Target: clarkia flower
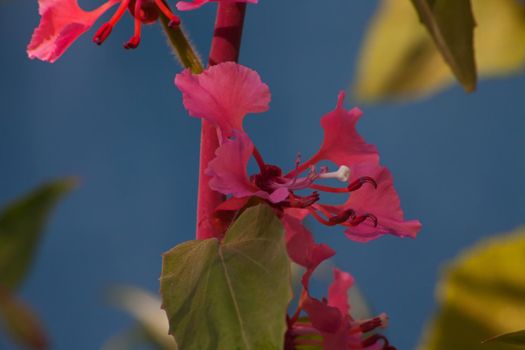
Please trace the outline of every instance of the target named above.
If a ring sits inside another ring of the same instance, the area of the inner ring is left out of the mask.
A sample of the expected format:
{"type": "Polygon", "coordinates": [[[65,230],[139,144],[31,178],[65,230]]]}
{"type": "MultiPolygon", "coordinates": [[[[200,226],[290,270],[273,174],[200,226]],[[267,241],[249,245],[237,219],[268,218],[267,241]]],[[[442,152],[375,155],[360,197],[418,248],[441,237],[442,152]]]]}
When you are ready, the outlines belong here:
{"type": "MultiPolygon", "coordinates": [[[[303,163],[299,156],[294,168],[285,174],[280,167],[266,162],[242,127],[244,117],[249,113],[267,111],[271,93],[256,72],[240,65],[230,62],[211,67],[200,75],[194,75],[187,70],[176,76],[175,82],[183,94],[183,102],[190,115],[206,119],[217,126],[221,144],[216,153],[216,158],[209,163],[207,173],[211,178],[209,184],[212,189],[232,197],[216,210],[222,214],[226,211],[240,210],[252,196],[270,203],[281,218],[298,209],[317,220],[327,226],[341,225],[345,227],[345,233],[351,240],[366,241],[387,233],[402,237],[415,237],[421,226],[418,220],[405,221],[397,193],[394,188],[390,172],[379,164],[379,156],[375,146],[368,144],[357,132],[356,125],[362,114],[358,108],[347,110],[343,108],[345,94],[341,91],[335,109],[321,118],[321,124],[324,130],[324,140],[318,152],[303,163]],[[337,206],[319,203],[323,192],[344,195],[344,204],[337,206]],[[259,172],[250,176],[247,170],[248,163],[253,156],[258,165],[259,172]],[[343,183],[343,187],[332,187],[322,183],[326,179],[336,179],[343,183]],[[336,165],[335,171],[329,171],[328,167],[319,163],[328,161],[336,165]]],[[[224,226],[220,215],[213,220],[219,232],[224,226]]]]}
{"type": "Polygon", "coordinates": [[[134,34],[123,46],[128,49],[135,48],[140,44],[142,24],[150,24],[155,22],[162,12],[170,21],[170,26],[174,27],[180,24],[179,18],[172,13],[163,0],[109,0],[93,11],[84,11],[78,4],[76,0],[38,0],[41,19],[39,25],[34,31],[30,42],[27,48],[27,52],[30,58],[37,58],[44,61],[55,62],[75,40],[92,27],[99,17],[116,4],[120,5],[108,22],[104,23],[95,34],[93,41],[100,45],[105,41],[118,21],[128,10],[134,19],[134,34]]]}
{"type": "Polygon", "coordinates": [[[235,2],[254,3],[254,4],[258,3],[258,0],[193,0],[191,1],[179,1],[176,6],[178,10],[182,11],[193,10],[199,8],[204,5],[210,2],[237,3],[235,2]]]}

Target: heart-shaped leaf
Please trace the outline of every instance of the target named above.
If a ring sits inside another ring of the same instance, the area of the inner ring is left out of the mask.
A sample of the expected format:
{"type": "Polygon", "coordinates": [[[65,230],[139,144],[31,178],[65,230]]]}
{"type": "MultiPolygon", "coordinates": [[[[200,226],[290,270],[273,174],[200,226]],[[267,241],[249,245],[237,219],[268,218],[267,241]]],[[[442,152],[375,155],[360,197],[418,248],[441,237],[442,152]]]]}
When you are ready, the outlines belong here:
{"type": "Polygon", "coordinates": [[[283,238],[283,229],[281,223],[268,206],[262,204],[246,210],[230,228],[221,242],[216,239],[191,241],[181,244],[164,254],[162,274],[160,279],[163,307],[167,313],[170,324],[170,332],[174,337],[180,349],[189,350],[282,350],[286,328],[285,318],[288,304],[291,298],[290,265],[283,238]]]}

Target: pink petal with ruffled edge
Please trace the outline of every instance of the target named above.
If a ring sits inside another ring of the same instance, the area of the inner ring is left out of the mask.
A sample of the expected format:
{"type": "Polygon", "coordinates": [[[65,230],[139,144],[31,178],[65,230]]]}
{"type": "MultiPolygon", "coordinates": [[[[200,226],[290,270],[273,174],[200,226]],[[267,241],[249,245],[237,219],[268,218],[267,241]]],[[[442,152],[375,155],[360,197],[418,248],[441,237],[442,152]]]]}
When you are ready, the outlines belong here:
{"type": "Polygon", "coordinates": [[[324,130],[324,141],[318,153],[305,163],[312,164],[322,160],[329,160],[339,165],[345,165],[350,167],[353,164],[364,162],[379,162],[379,157],[378,152],[375,146],[366,142],[357,131],[356,125],[363,113],[357,107],[350,110],[344,109],[343,104],[345,96],[345,92],[339,92],[338,101],[335,109],[321,118],[321,124],[324,130]]]}
{"type": "Polygon", "coordinates": [[[233,62],[227,62],[210,67],[200,74],[192,74],[188,69],[175,77],[175,83],[182,93],[184,105],[190,115],[195,117],[204,118],[219,127],[225,137],[231,136],[234,130],[243,130],[242,125],[245,115],[249,113],[260,113],[268,110],[271,96],[268,86],[262,82],[258,74],[253,70],[233,62]]]}
{"type": "Polygon", "coordinates": [[[248,162],[253,152],[254,146],[248,135],[242,132],[233,132],[233,139],[226,139],[220,147],[216,151],[216,157],[210,162],[205,174],[212,177],[208,185],[213,189],[218,192],[239,198],[251,196],[256,196],[274,203],[280,202],[287,198],[289,193],[287,188],[280,188],[276,190],[271,194],[261,190],[250,182],[247,171],[248,162]]]}
{"type": "Polygon", "coordinates": [[[232,3],[237,2],[254,3],[254,4],[258,3],[258,0],[194,0],[190,2],[186,1],[179,1],[176,5],[177,9],[180,11],[185,11],[197,9],[206,4],[213,1],[218,2],[232,3]]]}
{"type": "Polygon", "coordinates": [[[357,165],[351,168],[351,173],[350,182],[364,176],[370,176],[375,180],[378,186],[377,189],[368,184],[363,185],[361,188],[351,194],[347,202],[339,206],[322,206],[326,209],[334,213],[340,212],[350,208],[355,210],[358,215],[363,215],[368,213],[374,215],[379,222],[376,228],[372,221],[368,219],[356,226],[349,227],[345,230],[345,234],[352,240],[360,242],[366,242],[377,238],[384,234],[388,233],[401,237],[406,237],[415,238],[421,227],[421,223],[417,220],[404,220],[404,214],[401,208],[399,198],[393,184],[393,179],[390,172],[387,168],[371,163],[357,165]]]}
{"type": "Polygon", "coordinates": [[[306,268],[306,272],[303,274],[302,281],[303,286],[306,290],[308,287],[309,280],[313,272],[321,262],[335,255],[335,252],[332,248],[325,244],[316,244],[310,231],[302,224],[301,219],[296,216],[292,213],[288,214],[286,210],[281,219],[285,229],[285,236],[287,249],[289,257],[296,263],[306,268]]]}
{"type": "Polygon", "coordinates": [[[39,25],[34,31],[30,42],[27,48],[28,57],[32,59],[37,58],[43,61],[47,61],[52,63],[56,61],[76,39],[90,28],[102,14],[115,4],[120,0],[113,0],[109,1],[93,11],[85,11],[80,8],[76,0],[39,0],[39,13],[41,17],[39,25]]]}
{"type": "Polygon", "coordinates": [[[348,293],[349,289],[353,286],[354,282],[354,278],[348,273],[338,269],[333,270],[334,279],[332,283],[329,288],[328,299],[328,304],[339,309],[341,313],[345,315],[349,314],[349,310],[350,306],[348,300],[348,293]]]}

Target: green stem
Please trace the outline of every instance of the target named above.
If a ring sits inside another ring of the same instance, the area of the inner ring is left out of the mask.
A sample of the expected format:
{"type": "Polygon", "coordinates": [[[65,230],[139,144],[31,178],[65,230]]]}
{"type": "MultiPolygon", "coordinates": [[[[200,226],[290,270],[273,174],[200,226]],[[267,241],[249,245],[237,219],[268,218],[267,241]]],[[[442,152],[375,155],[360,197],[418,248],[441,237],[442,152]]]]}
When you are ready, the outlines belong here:
{"type": "Polygon", "coordinates": [[[204,69],[200,57],[185,34],[181,25],[175,28],[168,27],[169,19],[161,13],[160,18],[162,26],[173,49],[180,63],[185,68],[189,68],[193,74],[201,73],[204,69]]]}

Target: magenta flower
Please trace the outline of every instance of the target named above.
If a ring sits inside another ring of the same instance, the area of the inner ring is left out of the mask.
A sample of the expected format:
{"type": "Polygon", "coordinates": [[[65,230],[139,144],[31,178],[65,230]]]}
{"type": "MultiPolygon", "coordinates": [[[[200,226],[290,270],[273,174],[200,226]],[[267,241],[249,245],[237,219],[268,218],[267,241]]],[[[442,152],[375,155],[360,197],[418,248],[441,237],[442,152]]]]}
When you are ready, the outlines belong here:
{"type": "Polygon", "coordinates": [[[379,350],[395,350],[384,336],[377,334],[369,334],[369,332],[386,327],[388,319],[385,314],[366,320],[354,320],[350,314],[350,306],[348,300],[348,290],[353,286],[354,281],[351,275],[334,268],[334,280],[330,287],[327,299],[319,300],[310,296],[307,286],[300,299],[298,309],[294,316],[288,318],[288,328],[285,339],[285,350],[295,350],[307,345],[320,346],[325,349],[336,350],[352,350],[356,349],[379,350]],[[307,319],[299,318],[301,311],[306,312],[307,319]]]}
{"type": "Polygon", "coordinates": [[[179,1],[176,6],[178,10],[183,11],[193,10],[199,8],[204,5],[210,2],[215,2],[232,3],[239,2],[250,3],[254,3],[254,4],[258,3],[258,0],[193,0],[191,1],[179,1]]]}
{"type": "MultiPolygon", "coordinates": [[[[216,158],[209,163],[207,173],[211,178],[209,184],[212,189],[232,197],[217,209],[221,214],[209,219],[216,222],[225,217],[230,220],[233,215],[224,215],[225,211],[235,211],[241,209],[252,196],[268,202],[280,216],[285,224],[290,226],[285,217],[293,210],[302,209],[321,223],[329,226],[344,225],[346,235],[353,240],[366,241],[387,233],[403,237],[415,237],[421,226],[418,220],[405,221],[401,210],[398,196],[393,187],[392,178],[388,170],[379,164],[379,157],[375,146],[368,144],[357,132],[356,125],[362,114],[358,108],[347,110],[343,108],[344,93],[340,93],[336,108],[320,119],[324,132],[324,140],[318,152],[304,163],[298,158],[294,169],[285,174],[279,166],[266,163],[243,129],[243,121],[246,114],[267,111],[271,93],[256,72],[232,62],[212,66],[200,75],[194,75],[187,70],[176,76],[175,83],[183,94],[183,102],[190,115],[206,119],[217,126],[222,145],[216,150],[216,158]],[[344,205],[336,206],[320,203],[320,192],[335,193],[345,196],[344,205]],[[247,170],[248,163],[252,156],[257,163],[260,171],[250,176],[247,170]],[[332,187],[322,183],[327,179],[336,179],[343,183],[343,187],[332,187]],[[329,161],[337,166],[336,171],[329,171],[328,166],[320,165],[321,161],[329,161]],[[303,194],[305,190],[311,192],[303,194]]],[[[223,229],[227,224],[211,225],[223,229]]],[[[219,228],[216,235],[220,236],[222,232],[219,228]]]]}
{"type": "Polygon", "coordinates": [[[142,24],[150,24],[157,20],[161,12],[169,18],[171,26],[177,26],[180,22],[179,18],[172,13],[162,0],[110,0],[93,11],[84,11],[78,4],[76,0],[39,0],[39,13],[41,17],[39,25],[35,30],[27,49],[28,56],[32,59],[36,58],[53,63],[61,56],[74,41],[84,33],[111,7],[120,2],[119,7],[109,21],[102,25],[92,40],[99,45],[105,41],[116,24],[128,9],[134,19],[134,34],[124,47],[128,49],[137,47],[140,42],[142,24]]]}

